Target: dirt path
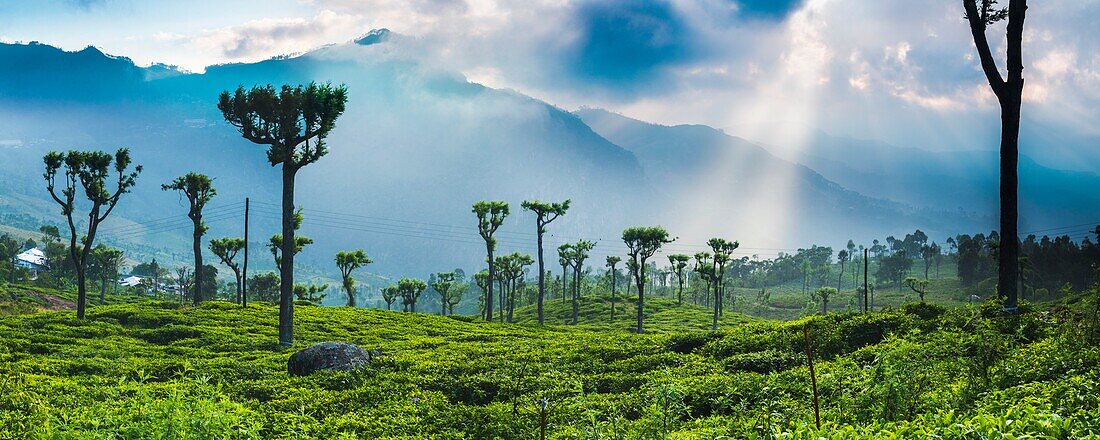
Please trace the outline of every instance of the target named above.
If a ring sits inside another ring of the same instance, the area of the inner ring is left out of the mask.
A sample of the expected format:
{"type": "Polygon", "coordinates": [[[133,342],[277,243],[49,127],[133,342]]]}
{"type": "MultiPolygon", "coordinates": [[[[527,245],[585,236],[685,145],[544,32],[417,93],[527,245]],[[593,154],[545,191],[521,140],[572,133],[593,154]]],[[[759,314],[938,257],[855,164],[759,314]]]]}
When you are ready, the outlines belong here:
{"type": "Polygon", "coordinates": [[[42,308],[49,310],[71,310],[76,308],[76,304],[74,302],[61,298],[51,295],[44,295],[42,298],[47,301],[48,305],[47,305],[42,308]]]}

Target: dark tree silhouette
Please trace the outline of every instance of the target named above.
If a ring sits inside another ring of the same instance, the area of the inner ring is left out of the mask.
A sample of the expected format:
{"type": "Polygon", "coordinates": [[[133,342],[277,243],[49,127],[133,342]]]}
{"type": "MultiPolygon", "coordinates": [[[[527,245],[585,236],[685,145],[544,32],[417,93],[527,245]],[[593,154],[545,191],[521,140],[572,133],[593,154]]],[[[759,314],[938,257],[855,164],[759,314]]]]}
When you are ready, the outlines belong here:
{"type": "Polygon", "coordinates": [[[89,271],[100,283],[100,304],[107,302],[105,298],[108,283],[113,282],[118,278],[120,266],[122,262],[123,252],[122,250],[99,244],[93,250],[91,254],[91,259],[89,263],[89,271]]]}
{"type": "Polygon", "coordinates": [[[682,305],[683,301],[683,290],[685,278],[685,270],[691,258],[687,255],[681,254],[673,254],[668,256],[670,267],[677,277],[678,283],[678,290],[677,297],[678,305],[682,305]]]}
{"type": "Polygon", "coordinates": [[[522,207],[527,210],[532,211],[536,215],[537,249],[537,257],[539,273],[538,284],[537,309],[538,319],[539,325],[544,323],[545,273],[543,239],[547,225],[552,222],[567,211],[570,205],[570,201],[568,199],[560,203],[550,203],[539,200],[526,201],[522,202],[522,207]]]}
{"type": "Polygon", "coordinates": [[[821,287],[812,293],[813,299],[821,302],[822,308],[822,314],[826,314],[828,305],[830,298],[837,294],[838,290],[831,287],[821,287]]]}
{"type": "Polygon", "coordinates": [[[925,303],[925,296],[927,288],[930,282],[926,279],[921,279],[914,277],[908,277],[903,280],[904,285],[908,287],[913,291],[919,295],[919,299],[921,303],[925,303]]]}
{"type": "MultiPolygon", "coordinates": [[[[202,211],[207,203],[217,194],[211,179],[206,175],[192,172],[178,178],[167,184],[162,184],[162,190],[173,190],[178,191],[187,198],[189,205],[188,217],[193,221],[193,247],[195,274],[196,279],[203,280],[202,248],[201,243],[202,237],[208,229],[202,219],[202,211]]],[[[202,282],[195,282],[193,288],[192,298],[195,305],[199,304],[203,301],[202,290],[202,282]]]]}
{"type": "Polygon", "coordinates": [[[1022,38],[1027,7],[1027,0],[1010,0],[1008,8],[997,8],[997,0],[963,0],[964,9],[983,71],[995,96],[998,100],[1001,110],[1000,175],[1000,241],[998,249],[998,293],[1005,301],[1006,310],[1015,312],[1017,306],[1019,269],[1018,192],[1018,148],[1023,86],[1022,38]],[[1006,34],[1007,48],[1006,52],[1007,78],[1002,78],[986,36],[986,30],[988,26],[1004,19],[1008,20],[1006,34]]]}
{"type": "Polygon", "coordinates": [[[22,250],[22,246],[19,241],[7,234],[0,235],[0,254],[9,273],[9,279],[11,283],[16,282],[17,275],[19,271],[17,264],[17,257],[22,250]]]}
{"type": "Polygon", "coordinates": [[[589,257],[589,253],[595,246],[595,242],[584,240],[579,240],[578,242],[571,245],[568,254],[570,266],[573,270],[572,301],[573,314],[571,319],[574,325],[578,323],[579,309],[579,299],[581,275],[585,260],[589,257]]]}
{"type": "Polygon", "coordinates": [[[240,266],[235,260],[236,256],[244,247],[245,242],[243,238],[226,238],[211,239],[208,246],[211,252],[234,273],[236,284],[236,303],[243,306],[247,304],[247,299],[244,298],[243,281],[240,266]]]}
{"type": "Polygon", "coordinates": [[[245,139],[257,144],[268,146],[267,155],[271,166],[282,166],[282,198],[281,245],[283,258],[280,263],[280,297],[279,342],[285,346],[293,345],[294,256],[298,247],[295,235],[295,218],[294,190],[296,173],[303,167],[315,162],[327,154],[325,139],[334,128],[336,119],[344,112],[347,99],[347,89],[343,86],[319,85],[311,83],[307,86],[284,85],[278,92],[272,85],[254,87],[248,90],[239,86],[233,94],[225,90],[220,96],[218,106],[226,121],[237,128],[245,139]]]}
{"type": "Polygon", "coordinates": [[[116,151],[113,157],[108,153],[96,151],[70,151],[66,153],[51,152],[44,156],[45,170],[44,177],[47,183],[47,189],[54,201],[60,205],[68,223],[70,234],[69,252],[77,277],[77,319],[84,319],[86,310],[86,274],[89,256],[94,244],[99,225],[106,219],[116,206],[122,194],[129,192],[136,182],[136,178],[143,168],[139,165],[129,172],[131,161],[129,150],[124,148],[116,151]],[[87,229],[84,236],[78,235],[74,218],[77,188],[82,188],[91,205],[87,215],[87,229]],[[112,167],[117,176],[113,193],[107,187],[112,167]],[[59,170],[63,171],[64,182],[59,195],[55,180],[59,170]]]}
{"type": "Polygon", "coordinates": [[[503,201],[478,201],[473,204],[472,211],[478,218],[478,230],[486,245],[488,270],[487,287],[485,294],[485,319],[491,322],[493,307],[493,285],[495,277],[495,270],[494,253],[496,245],[496,240],[493,235],[509,214],[509,205],[503,201]]]}
{"type": "Polygon", "coordinates": [[[346,306],[351,307],[356,307],[356,295],[355,280],[351,275],[352,271],[373,262],[365,253],[361,248],[353,251],[339,251],[335,256],[335,262],[341,272],[342,280],[342,287],[345,291],[347,295],[346,306]]]}
{"type": "Polygon", "coordinates": [[[721,238],[711,238],[707,243],[711,248],[713,252],[712,266],[710,272],[712,278],[714,291],[714,304],[712,322],[712,330],[717,330],[719,316],[723,313],[724,301],[724,282],[726,265],[729,263],[732,252],[739,247],[739,243],[736,241],[731,242],[721,238]]]}
{"type": "Polygon", "coordinates": [[[637,322],[636,333],[643,333],[644,303],[644,296],[646,277],[645,271],[647,260],[653,256],[663,245],[674,241],[665,229],[659,226],[651,227],[631,227],[624,230],[622,234],[622,239],[628,248],[628,266],[636,284],[638,294],[637,311],[637,322]]]}
{"type": "Polygon", "coordinates": [[[381,294],[383,299],[387,305],[387,310],[392,310],[392,305],[400,295],[400,292],[397,285],[391,285],[381,289],[381,294]]]}
{"type": "Polygon", "coordinates": [[[405,311],[415,313],[418,300],[423,291],[427,288],[427,284],[423,280],[406,278],[402,278],[397,282],[397,287],[405,307],[405,311]]]}
{"type": "Polygon", "coordinates": [[[611,305],[610,320],[614,320],[616,300],[616,284],[618,276],[618,272],[616,267],[619,262],[621,262],[621,258],[617,256],[606,256],[606,265],[609,269],[609,275],[611,283],[611,305]]]}
{"type": "Polygon", "coordinates": [[[429,284],[434,291],[440,296],[440,303],[441,307],[440,312],[441,317],[447,315],[447,308],[449,304],[449,296],[450,292],[455,285],[456,274],[453,272],[440,272],[435,275],[429,284]]]}
{"type": "MultiPolygon", "coordinates": [[[[852,255],[850,254],[848,250],[842,250],[838,252],[838,256],[837,258],[840,268],[838,275],[838,279],[837,290],[840,291],[842,287],[841,287],[845,264],[852,259],[852,255]]],[[[852,241],[849,241],[850,246],[852,241]]]]}
{"type": "MultiPolygon", "coordinates": [[[[697,274],[697,277],[703,280],[705,284],[705,295],[703,295],[704,304],[709,305],[710,299],[711,286],[713,281],[712,256],[709,252],[697,252],[694,256],[695,265],[692,270],[697,274]]],[[[697,287],[695,291],[695,296],[699,297],[697,287]]],[[[698,305],[698,298],[696,302],[698,305]]]]}
{"type": "Polygon", "coordinates": [[[485,292],[488,292],[488,269],[475,273],[473,278],[475,283],[483,293],[481,297],[480,305],[481,309],[481,313],[484,317],[485,313],[485,303],[484,305],[485,292]]]}
{"type": "Polygon", "coordinates": [[[558,247],[558,260],[559,264],[562,268],[561,287],[561,296],[563,306],[567,301],[567,270],[570,264],[569,254],[571,251],[571,244],[563,244],[558,247]]]}

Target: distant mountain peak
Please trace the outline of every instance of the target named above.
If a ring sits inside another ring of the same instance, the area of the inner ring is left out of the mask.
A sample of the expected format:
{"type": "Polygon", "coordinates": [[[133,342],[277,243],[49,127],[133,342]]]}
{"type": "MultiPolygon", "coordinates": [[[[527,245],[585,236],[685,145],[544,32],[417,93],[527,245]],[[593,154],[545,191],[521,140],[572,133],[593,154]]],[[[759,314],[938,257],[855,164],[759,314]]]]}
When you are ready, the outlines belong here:
{"type": "Polygon", "coordinates": [[[389,40],[393,33],[389,29],[383,28],[378,29],[374,29],[354,40],[355,44],[366,46],[381,43],[389,40]]]}

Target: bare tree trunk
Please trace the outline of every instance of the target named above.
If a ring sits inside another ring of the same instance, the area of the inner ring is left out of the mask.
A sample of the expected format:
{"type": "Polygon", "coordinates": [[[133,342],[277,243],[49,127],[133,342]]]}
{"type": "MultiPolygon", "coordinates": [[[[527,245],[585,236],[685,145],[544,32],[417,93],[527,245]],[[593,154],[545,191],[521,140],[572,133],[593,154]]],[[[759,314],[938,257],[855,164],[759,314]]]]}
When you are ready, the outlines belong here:
{"type": "Polygon", "coordinates": [[[538,323],[543,326],[544,322],[544,309],[545,287],[545,273],[544,261],[543,238],[543,226],[537,224],[537,243],[538,247],[537,252],[539,276],[538,281],[537,313],[538,317],[538,323]]]}
{"type": "Polygon", "coordinates": [[[282,235],[280,271],[280,303],[279,326],[279,341],[282,346],[293,346],[294,297],[293,290],[294,279],[293,268],[295,253],[295,239],[294,216],[295,212],[294,199],[295,170],[291,164],[283,163],[282,213],[282,235]]]}
{"type": "Polygon", "coordinates": [[[1018,293],[1017,280],[1019,276],[1018,203],[1018,140],[1021,112],[1021,99],[1019,93],[1002,101],[1002,132],[1000,166],[1001,170],[1000,187],[1001,210],[1000,215],[1000,226],[1001,230],[999,252],[998,289],[1000,296],[1006,300],[1006,308],[1012,311],[1016,310],[1018,293]]]}
{"type": "Polygon", "coordinates": [[[486,284],[487,288],[485,294],[485,317],[486,321],[492,321],[493,317],[493,285],[495,276],[494,251],[491,243],[487,242],[486,244],[488,260],[488,275],[486,284]]]}
{"type": "Polygon", "coordinates": [[[1006,309],[1014,313],[1017,307],[1019,268],[1018,208],[1018,147],[1023,85],[1022,38],[1027,6],[1026,0],[1010,0],[1008,10],[1007,41],[1007,79],[1002,79],[986,37],[987,20],[986,11],[980,11],[977,0],[964,0],[963,4],[983,71],[1001,107],[1000,182],[1000,236],[998,262],[998,295],[1005,300],[1006,309]]]}
{"type": "Polygon", "coordinates": [[[610,318],[613,322],[615,313],[616,287],[617,271],[612,268],[611,275],[611,314],[610,318]]]}
{"type": "Polygon", "coordinates": [[[644,303],[645,271],[644,262],[640,262],[640,268],[636,271],[638,271],[635,276],[635,281],[638,293],[637,314],[637,333],[643,333],[644,303]]]}
{"type": "Polygon", "coordinates": [[[578,268],[574,268],[574,271],[572,287],[572,324],[576,325],[578,323],[579,309],[578,300],[579,302],[579,288],[580,272],[578,268]]]}
{"type": "MultiPolygon", "coordinates": [[[[714,297],[715,301],[714,308],[714,313],[712,325],[712,330],[717,330],[718,326],[718,319],[723,313],[724,292],[723,291],[723,276],[719,275],[715,278],[714,287],[714,297]]],[[[717,272],[721,273],[722,269],[717,272]]]]}
{"type": "Polygon", "coordinates": [[[194,224],[193,241],[193,250],[195,262],[195,279],[193,289],[193,305],[198,306],[203,300],[201,288],[203,277],[203,266],[201,250],[201,239],[202,235],[201,224],[201,213],[192,218],[194,224]]]}
{"type": "Polygon", "coordinates": [[[567,287],[567,272],[566,267],[564,264],[562,267],[563,271],[562,272],[562,303],[563,305],[567,303],[567,293],[566,295],[567,287]]]}

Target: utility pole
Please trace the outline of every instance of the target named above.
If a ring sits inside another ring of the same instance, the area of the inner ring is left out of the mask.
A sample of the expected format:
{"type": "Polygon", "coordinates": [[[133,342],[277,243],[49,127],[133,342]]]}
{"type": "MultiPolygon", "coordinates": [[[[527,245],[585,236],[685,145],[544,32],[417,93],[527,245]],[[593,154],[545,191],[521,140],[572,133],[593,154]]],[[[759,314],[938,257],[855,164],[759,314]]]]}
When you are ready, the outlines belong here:
{"type": "Polygon", "coordinates": [[[864,312],[870,311],[869,300],[868,277],[868,250],[866,247],[864,250],[863,263],[864,280],[863,284],[864,290],[864,302],[863,300],[864,308],[864,312]]]}
{"type": "Polygon", "coordinates": [[[248,197],[246,197],[245,204],[244,238],[244,256],[242,282],[242,301],[241,303],[242,307],[247,305],[248,258],[249,252],[248,248],[249,240],[249,221],[250,201],[248,197]]]}

